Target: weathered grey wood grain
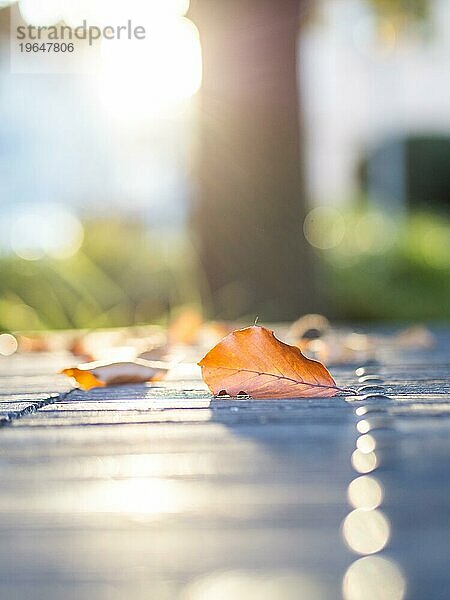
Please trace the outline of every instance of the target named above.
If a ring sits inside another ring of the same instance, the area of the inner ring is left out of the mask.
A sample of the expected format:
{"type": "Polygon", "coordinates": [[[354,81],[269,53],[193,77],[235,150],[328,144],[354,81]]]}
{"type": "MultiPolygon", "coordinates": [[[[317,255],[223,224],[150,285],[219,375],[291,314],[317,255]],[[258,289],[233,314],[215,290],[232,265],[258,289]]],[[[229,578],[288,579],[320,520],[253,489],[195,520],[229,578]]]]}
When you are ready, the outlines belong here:
{"type": "MultiPolygon", "coordinates": [[[[382,557],[392,570],[380,574],[385,599],[394,600],[392,568],[405,588],[404,599],[447,599],[450,580],[446,559],[449,553],[448,464],[450,432],[448,362],[449,335],[438,331],[439,345],[426,353],[380,348],[376,363],[333,368],[338,384],[359,389],[358,395],[328,399],[266,400],[211,398],[196,371],[183,368],[158,385],[121,386],[84,392],[71,389],[70,381],[55,373],[73,360],[63,353],[0,359],[0,443],[0,598],[23,600],[112,600],[121,598],[168,600],[218,600],[226,589],[228,598],[331,600],[341,597],[344,575],[366,554],[354,550],[351,528],[341,526],[356,507],[349,504],[349,483],[370,476],[383,493],[378,508],[364,509],[370,517],[382,512],[388,538],[373,555],[382,557]]],[[[362,531],[363,544],[379,543],[384,532],[370,528],[362,531]]],[[[361,594],[349,600],[371,597],[363,585],[361,594]]],[[[367,502],[367,498],[354,496],[352,502],[367,502]]]]}

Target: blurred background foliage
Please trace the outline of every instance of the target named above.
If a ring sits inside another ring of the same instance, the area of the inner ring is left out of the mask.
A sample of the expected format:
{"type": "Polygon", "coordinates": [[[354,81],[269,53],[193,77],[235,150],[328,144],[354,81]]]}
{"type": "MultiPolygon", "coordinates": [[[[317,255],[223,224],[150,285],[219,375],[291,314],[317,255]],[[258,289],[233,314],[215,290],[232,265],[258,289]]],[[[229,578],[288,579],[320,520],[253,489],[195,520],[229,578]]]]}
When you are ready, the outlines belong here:
{"type": "MultiPolygon", "coordinates": [[[[170,314],[185,303],[200,303],[198,283],[202,278],[194,251],[188,240],[159,234],[152,237],[140,223],[112,219],[86,222],[83,245],[75,255],[67,259],[49,258],[31,261],[12,256],[0,258],[0,328],[7,331],[61,328],[98,328],[157,322],[165,325],[170,314]]],[[[360,199],[353,204],[361,208],[340,209],[318,206],[305,224],[306,237],[315,248],[320,265],[320,292],[327,300],[331,317],[356,321],[388,318],[394,321],[425,319],[444,319],[450,317],[450,220],[441,214],[413,211],[405,217],[390,217],[382,212],[362,208],[363,203],[360,199]]]]}
{"type": "Polygon", "coordinates": [[[334,248],[321,250],[324,291],[335,316],[355,321],[362,320],[442,320],[450,318],[450,220],[442,215],[419,212],[412,212],[403,219],[388,216],[381,212],[354,210],[343,214],[344,230],[341,240],[334,248]]]}
{"type": "Polygon", "coordinates": [[[192,249],[188,240],[179,235],[173,236],[159,232],[152,236],[141,223],[118,218],[92,220],[84,223],[84,239],[81,247],[73,256],[66,258],[45,257],[34,260],[23,259],[13,255],[0,258],[0,328],[7,330],[33,330],[59,328],[101,328],[153,322],[165,323],[172,309],[185,303],[199,301],[196,267],[192,249]]]}

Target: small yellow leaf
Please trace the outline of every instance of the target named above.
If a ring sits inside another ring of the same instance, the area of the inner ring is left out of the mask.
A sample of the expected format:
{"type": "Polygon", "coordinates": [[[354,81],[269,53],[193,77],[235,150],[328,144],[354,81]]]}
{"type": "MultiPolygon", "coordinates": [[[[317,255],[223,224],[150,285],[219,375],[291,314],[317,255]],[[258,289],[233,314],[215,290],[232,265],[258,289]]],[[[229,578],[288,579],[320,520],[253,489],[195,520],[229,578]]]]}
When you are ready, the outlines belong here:
{"type": "Polygon", "coordinates": [[[78,368],[70,368],[64,369],[60,372],[70,377],[73,377],[82,389],[87,390],[97,387],[105,386],[106,384],[95,377],[95,375],[89,371],[78,368]]]}

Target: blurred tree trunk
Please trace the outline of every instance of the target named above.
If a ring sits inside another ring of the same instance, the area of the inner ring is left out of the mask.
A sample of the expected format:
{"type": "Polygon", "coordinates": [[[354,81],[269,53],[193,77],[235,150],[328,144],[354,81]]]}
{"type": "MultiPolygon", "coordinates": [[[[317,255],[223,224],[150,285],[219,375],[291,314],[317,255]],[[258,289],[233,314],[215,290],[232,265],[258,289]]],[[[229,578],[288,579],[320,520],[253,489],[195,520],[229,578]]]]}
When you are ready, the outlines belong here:
{"type": "Polygon", "coordinates": [[[199,27],[203,54],[203,81],[200,113],[201,127],[198,181],[199,187],[193,211],[193,225],[209,289],[213,314],[225,318],[259,315],[264,321],[293,319],[303,312],[312,310],[314,294],[311,256],[304,238],[302,229],[305,212],[305,191],[303,187],[300,148],[299,103],[297,90],[296,57],[300,4],[307,0],[192,0],[190,15],[199,27]]]}

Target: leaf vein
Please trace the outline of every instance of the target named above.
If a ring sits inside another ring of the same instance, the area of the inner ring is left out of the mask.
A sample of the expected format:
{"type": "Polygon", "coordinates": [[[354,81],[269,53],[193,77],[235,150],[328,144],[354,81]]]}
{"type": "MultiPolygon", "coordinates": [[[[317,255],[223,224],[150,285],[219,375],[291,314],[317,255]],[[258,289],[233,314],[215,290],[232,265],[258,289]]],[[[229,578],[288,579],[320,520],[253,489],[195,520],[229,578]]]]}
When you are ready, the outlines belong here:
{"type": "MultiPolygon", "coordinates": [[[[346,390],[335,385],[329,385],[317,383],[311,383],[304,380],[300,381],[290,377],[283,375],[279,375],[271,373],[262,372],[255,370],[241,368],[237,368],[221,366],[211,367],[208,368],[217,368],[234,371],[238,373],[243,372],[256,374],[258,376],[264,376],[272,377],[278,380],[284,380],[292,382],[296,384],[311,387],[316,387],[330,389],[335,389],[341,391],[346,391],[346,390]]],[[[314,377],[317,380],[318,379],[314,377]]]]}

